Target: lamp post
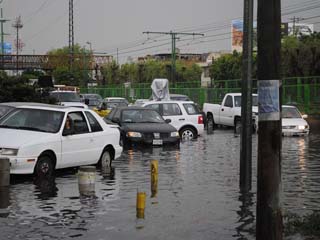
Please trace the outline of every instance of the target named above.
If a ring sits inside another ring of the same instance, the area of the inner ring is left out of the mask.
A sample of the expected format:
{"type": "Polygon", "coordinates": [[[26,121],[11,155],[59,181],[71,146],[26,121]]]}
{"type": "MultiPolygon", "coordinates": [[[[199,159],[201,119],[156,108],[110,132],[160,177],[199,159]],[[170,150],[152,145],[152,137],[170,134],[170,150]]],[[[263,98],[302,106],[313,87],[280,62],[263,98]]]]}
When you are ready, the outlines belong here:
{"type": "Polygon", "coordinates": [[[89,41],[88,41],[85,43],[89,45],[90,52],[92,53],[92,43],[89,41]]]}

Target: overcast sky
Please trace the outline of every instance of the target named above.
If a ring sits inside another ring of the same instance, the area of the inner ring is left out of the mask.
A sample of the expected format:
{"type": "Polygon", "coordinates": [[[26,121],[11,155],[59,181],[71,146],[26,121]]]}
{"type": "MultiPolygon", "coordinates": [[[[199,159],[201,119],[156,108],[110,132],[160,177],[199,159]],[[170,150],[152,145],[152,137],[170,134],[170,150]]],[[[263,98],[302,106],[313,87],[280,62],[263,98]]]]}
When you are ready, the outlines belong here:
{"type": "MultiPolygon", "coordinates": [[[[231,49],[231,20],[242,18],[243,0],[115,0],[74,0],[74,30],[75,42],[90,49],[90,44],[85,43],[90,41],[92,49],[96,52],[108,53],[115,56],[118,48],[119,58],[122,63],[130,56],[134,58],[140,56],[171,51],[170,35],[152,35],[143,34],[144,31],[157,31],[166,32],[171,30],[176,31],[204,33],[205,37],[180,36],[177,45],[181,52],[198,53],[231,49]]],[[[20,15],[24,25],[20,32],[20,38],[25,45],[23,49],[23,54],[44,54],[51,49],[63,47],[68,45],[68,12],[69,0],[3,0],[1,7],[3,8],[4,18],[12,20],[4,25],[5,32],[11,34],[5,37],[5,41],[13,43],[16,36],[16,32],[12,25],[16,17],[20,15]]],[[[294,16],[307,19],[300,22],[315,23],[315,29],[319,31],[320,13],[320,0],[282,0],[283,15],[282,21],[287,21],[294,16]]]]}

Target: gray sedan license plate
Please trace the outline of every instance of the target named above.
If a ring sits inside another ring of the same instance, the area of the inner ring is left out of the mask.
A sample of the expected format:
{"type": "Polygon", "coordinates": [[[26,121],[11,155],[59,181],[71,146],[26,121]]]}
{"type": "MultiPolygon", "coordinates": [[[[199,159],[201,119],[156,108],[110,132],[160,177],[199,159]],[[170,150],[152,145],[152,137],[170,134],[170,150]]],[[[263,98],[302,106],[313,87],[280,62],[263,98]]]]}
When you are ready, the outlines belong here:
{"type": "Polygon", "coordinates": [[[162,145],[163,143],[162,139],[154,139],[153,141],[153,145],[162,145]]]}

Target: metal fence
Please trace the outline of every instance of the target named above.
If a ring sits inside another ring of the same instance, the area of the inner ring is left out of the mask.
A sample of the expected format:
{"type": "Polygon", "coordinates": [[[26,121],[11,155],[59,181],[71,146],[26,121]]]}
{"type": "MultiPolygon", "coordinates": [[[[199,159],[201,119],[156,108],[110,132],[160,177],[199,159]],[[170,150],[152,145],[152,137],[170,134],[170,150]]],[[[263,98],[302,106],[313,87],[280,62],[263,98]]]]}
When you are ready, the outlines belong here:
{"type": "MultiPolygon", "coordinates": [[[[320,114],[320,76],[314,77],[288,78],[282,79],[282,104],[292,104],[297,105],[301,112],[312,114],[320,114]]],[[[241,92],[241,80],[220,80],[218,81],[214,81],[211,87],[201,87],[199,82],[193,82],[170,84],[170,93],[182,94],[190,97],[195,102],[202,106],[204,102],[215,103],[220,103],[224,95],[231,92],[241,92]]],[[[151,83],[139,83],[137,84],[133,84],[129,87],[122,86],[102,87],[91,87],[87,89],[81,89],[81,92],[96,93],[100,94],[103,97],[126,97],[129,101],[133,101],[136,99],[148,99],[151,95],[151,83]]],[[[257,81],[253,79],[253,92],[257,93],[257,81]]]]}

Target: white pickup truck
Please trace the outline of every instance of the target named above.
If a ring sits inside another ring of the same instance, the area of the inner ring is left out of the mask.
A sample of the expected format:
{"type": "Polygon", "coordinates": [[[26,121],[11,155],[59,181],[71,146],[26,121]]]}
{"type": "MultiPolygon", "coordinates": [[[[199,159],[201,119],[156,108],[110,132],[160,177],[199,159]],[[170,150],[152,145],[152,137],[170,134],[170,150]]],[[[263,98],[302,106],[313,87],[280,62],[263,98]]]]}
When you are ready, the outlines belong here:
{"type": "MultiPolygon", "coordinates": [[[[241,93],[229,93],[224,96],[221,105],[217,104],[204,103],[203,107],[203,111],[204,111],[207,117],[207,124],[208,128],[212,128],[213,129],[215,125],[221,125],[234,127],[236,130],[241,124],[241,93]]],[[[257,123],[258,111],[258,101],[257,94],[252,94],[252,104],[253,124],[253,128],[256,129],[258,122],[257,123]]]]}

